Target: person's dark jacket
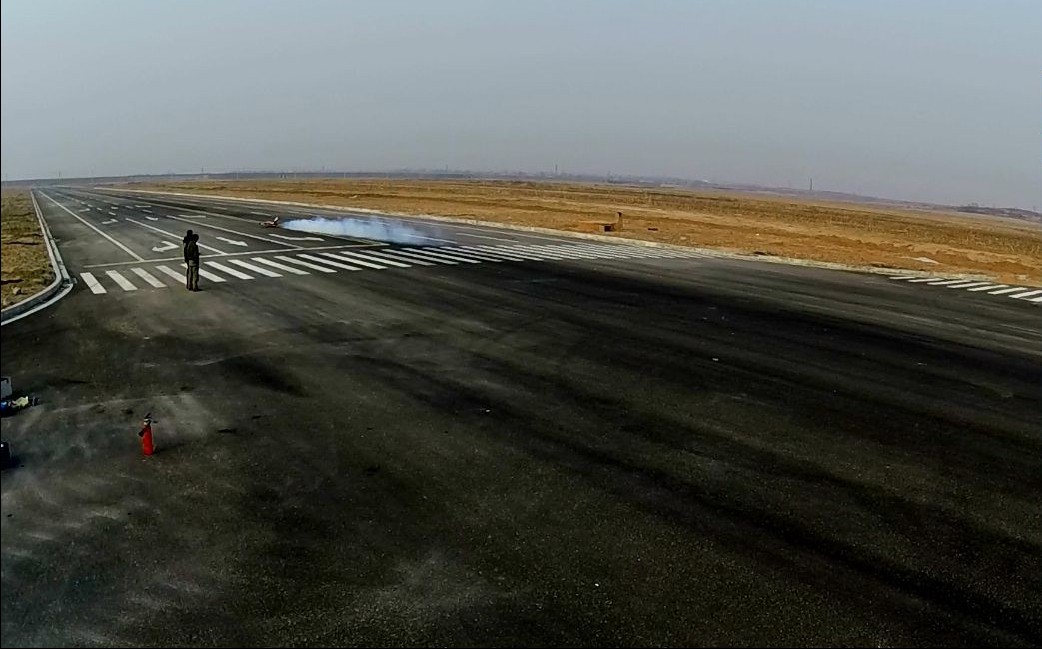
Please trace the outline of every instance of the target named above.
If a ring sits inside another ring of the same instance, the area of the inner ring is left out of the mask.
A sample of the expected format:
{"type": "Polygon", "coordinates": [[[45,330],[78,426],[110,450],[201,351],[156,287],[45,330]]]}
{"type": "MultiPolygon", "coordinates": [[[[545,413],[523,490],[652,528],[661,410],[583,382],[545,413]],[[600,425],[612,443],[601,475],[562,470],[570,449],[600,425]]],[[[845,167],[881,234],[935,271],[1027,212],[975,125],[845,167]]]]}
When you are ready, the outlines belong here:
{"type": "Polygon", "coordinates": [[[191,263],[198,264],[200,259],[200,255],[197,242],[193,239],[188,241],[184,244],[184,251],[183,249],[185,263],[191,263]]]}

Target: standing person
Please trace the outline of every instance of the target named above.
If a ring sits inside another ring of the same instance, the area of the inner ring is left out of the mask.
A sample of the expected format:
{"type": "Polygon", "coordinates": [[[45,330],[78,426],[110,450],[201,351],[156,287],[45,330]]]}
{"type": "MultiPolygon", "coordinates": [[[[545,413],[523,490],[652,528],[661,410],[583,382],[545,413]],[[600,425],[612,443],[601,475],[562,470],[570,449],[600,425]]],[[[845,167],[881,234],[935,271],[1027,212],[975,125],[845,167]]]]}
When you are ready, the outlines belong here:
{"type": "Polygon", "coordinates": [[[192,291],[198,291],[199,270],[200,258],[198,243],[198,235],[189,231],[184,244],[184,259],[187,267],[186,284],[187,290],[192,291]]]}

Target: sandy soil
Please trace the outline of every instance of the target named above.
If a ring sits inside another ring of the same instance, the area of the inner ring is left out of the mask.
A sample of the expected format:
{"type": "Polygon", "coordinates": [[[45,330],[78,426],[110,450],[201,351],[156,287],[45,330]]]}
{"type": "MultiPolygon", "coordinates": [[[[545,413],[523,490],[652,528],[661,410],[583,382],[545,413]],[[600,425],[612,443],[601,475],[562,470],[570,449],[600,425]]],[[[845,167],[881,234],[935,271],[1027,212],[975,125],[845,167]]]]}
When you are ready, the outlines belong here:
{"type": "Polygon", "coordinates": [[[5,190],[2,195],[2,204],[0,208],[0,276],[2,280],[0,295],[4,307],[19,302],[48,286],[54,279],[44,240],[27,191],[5,190]]]}

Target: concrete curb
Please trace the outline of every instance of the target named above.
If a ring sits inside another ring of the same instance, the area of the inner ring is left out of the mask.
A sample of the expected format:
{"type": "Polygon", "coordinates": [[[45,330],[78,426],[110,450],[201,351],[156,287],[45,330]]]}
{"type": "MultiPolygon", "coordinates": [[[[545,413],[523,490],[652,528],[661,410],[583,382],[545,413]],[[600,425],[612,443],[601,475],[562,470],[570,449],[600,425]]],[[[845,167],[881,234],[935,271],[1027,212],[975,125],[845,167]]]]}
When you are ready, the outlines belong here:
{"type": "MultiPolygon", "coordinates": [[[[829,262],[744,253],[670,244],[643,240],[553,229],[426,214],[406,214],[343,206],[229,196],[175,192],[163,192],[151,190],[119,189],[104,187],[94,187],[99,190],[197,198],[209,198],[272,205],[278,205],[406,218],[410,218],[537,233],[625,245],[632,245],[695,252],[711,257],[800,266],[894,276],[940,277],[930,272],[907,269],[882,268],[871,266],[854,266],[829,262]]],[[[944,278],[992,280],[989,276],[972,274],[944,274],[944,278]]]]}
{"type": "Polygon", "coordinates": [[[62,259],[56,243],[43,217],[36,198],[35,191],[30,190],[31,200],[43,234],[54,275],[54,279],[50,285],[30,297],[4,309],[0,313],[0,326],[9,324],[53,304],[66,295],[74,286],[62,259]]]}

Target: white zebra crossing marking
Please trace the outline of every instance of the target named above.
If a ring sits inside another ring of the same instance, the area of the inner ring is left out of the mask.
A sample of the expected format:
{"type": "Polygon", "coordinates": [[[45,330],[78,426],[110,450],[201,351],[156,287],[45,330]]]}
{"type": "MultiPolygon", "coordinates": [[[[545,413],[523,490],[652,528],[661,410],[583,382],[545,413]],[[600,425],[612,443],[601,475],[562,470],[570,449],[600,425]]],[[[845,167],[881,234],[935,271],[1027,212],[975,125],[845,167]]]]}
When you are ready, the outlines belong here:
{"type": "Polygon", "coordinates": [[[143,269],[134,267],[130,270],[140,277],[154,288],[166,288],[166,285],[143,269]]]}
{"type": "Polygon", "coordinates": [[[1010,295],[1009,297],[1017,299],[1023,299],[1033,297],[1042,294],[1042,290],[1031,290],[1021,293],[1015,293],[1010,295]]]}
{"type": "Polygon", "coordinates": [[[80,276],[93,294],[102,294],[107,293],[106,289],[102,286],[92,273],[88,272],[83,272],[80,276]]]}
{"type": "Polygon", "coordinates": [[[1024,287],[1010,287],[1012,288],[1007,288],[993,291],[989,291],[988,294],[993,295],[1000,295],[1024,290],[1024,287]]]}
{"type": "Polygon", "coordinates": [[[424,259],[428,259],[428,266],[432,262],[448,265],[458,265],[458,262],[446,259],[428,258],[421,257],[410,251],[398,250],[393,254],[407,256],[411,258],[424,259]]]}
{"type": "Polygon", "coordinates": [[[501,263],[503,259],[484,253],[460,250],[458,247],[451,247],[449,248],[442,248],[438,249],[450,254],[455,255],[463,255],[483,261],[497,263],[501,263]]]}
{"type": "Polygon", "coordinates": [[[327,273],[335,273],[337,270],[327,267],[318,265],[301,260],[286,256],[276,256],[275,258],[288,263],[297,264],[316,271],[327,273]]]}
{"type": "Polygon", "coordinates": [[[496,254],[503,252],[510,255],[521,258],[522,260],[541,261],[545,259],[536,255],[515,250],[513,246],[478,246],[474,247],[471,247],[477,250],[487,250],[496,254]]]}
{"type": "Polygon", "coordinates": [[[250,260],[263,264],[297,275],[310,275],[307,271],[284,265],[263,257],[255,257],[250,260]]]}
{"type": "Polygon", "coordinates": [[[1004,284],[991,284],[983,286],[974,288],[966,289],[970,292],[975,292],[988,290],[993,289],[1004,288],[1008,286],[1004,284]]]}
{"type": "Polygon", "coordinates": [[[327,264],[334,267],[352,271],[360,271],[361,269],[355,266],[351,266],[347,264],[335,261],[330,259],[326,259],[307,254],[300,254],[299,257],[315,262],[320,263],[327,264]]]}
{"type": "Polygon", "coordinates": [[[513,262],[525,261],[524,257],[509,254],[505,252],[496,252],[483,250],[469,246],[459,246],[458,249],[462,251],[469,251],[496,257],[506,261],[515,261],[513,262]]]}
{"type": "Polygon", "coordinates": [[[422,266],[434,266],[434,263],[413,258],[405,257],[397,255],[393,252],[389,251],[370,251],[368,254],[401,262],[407,262],[411,264],[422,266]]]}
{"type": "Polygon", "coordinates": [[[387,269],[388,265],[383,265],[368,261],[356,259],[333,253],[327,252],[322,253],[323,256],[342,261],[349,262],[361,265],[364,267],[380,270],[387,269]]]}
{"type": "Polygon", "coordinates": [[[210,261],[203,262],[213,268],[215,268],[227,274],[239,279],[252,280],[253,277],[237,270],[224,265],[218,262],[210,261]]]}
{"type": "MultiPolygon", "coordinates": [[[[545,259],[560,260],[567,258],[545,247],[539,247],[538,251],[534,253],[545,259]]],[[[524,252],[532,252],[534,247],[515,246],[514,249],[524,252]]]]}
{"type": "Polygon", "coordinates": [[[156,266],[156,270],[161,272],[172,278],[181,282],[187,283],[187,277],[175,271],[164,265],[159,265],[161,266],[156,266]]]}
{"type": "MultiPolygon", "coordinates": [[[[226,282],[226,279],[220,276],[205,269],[200,266],[199,269],[199,275],[204,278],[216,283],[226,282]]],[[[183,263],[180,265],[187,270],[187,265],[183,263]]]]}
{"type": "Polygon", "coordinates": [[[480,264],[480,261],[461,255],[454,255],[447,253],[436,252],[428,248],[422,249],[414,249],[409,251],[425,257],[441,258],[473,264],[480,264]]]}
{"type": "Polygon", "coordinates": [[[227,261],[257,273],[270,277],[282,277],[281,274],[239,259],[230,259],[227,261]]]}
{"type": "Polygon", "coordinates": [[[137,287],[135,286],[117,271],[113,270],[107,270],[106,274],[115,281],[117,285],[125,291],[136,291],[137,287]]]}
{"type": "Polygon", "coordinates": [[[341,251],[339,254],[343,256],[347,256],[361,258],[395,267],[405,268],[410,267],[410,264],[381,257],[377,257],[371,254],[368,254],[351,251],[341,251]]]}
{"type": "MultiPolygon", "coordinates": [[[[311,274],[300,267],[323,273],[335,273],[338,269],[355,271],[422,266],[494,263],[509,261],[581,260],[605,258],[703,258],[707,256],[696,253],[619,244],[567,243],[539,245],[514,243],[510,245],[464,245],[369,249],[363,251],[336,249],[316,250],[306,254],[301,251],[293,251],[293,256],[256,257],[239,259],[226,255],[219,261],[205,260],[202,264],[216,272],[200,269],[200,276],[214,282],[229,281],[217,273],[244,280],[256,279],[256,275],[277,278],[285,274],[306,275],[311,274]],[[248,274],[237,267],[253,273],[248,274]]],[[[1034,303],[1042,302],[1042,288],[997,284],[976,280],[913,276],[903,276],[895,279],[928,285],[999,295],[1034,303]]],[[[123,291],[135,291],[139,288],[125,276],[127,270],[153,288],[165,288],[169,286],[143,267],[126,267],[121,273],[112,269],[104,272],[123,291]]],[[[80,273],[81,279],[94,295],[108,293],[97,277],[90,273],[80,273]]],[[[168,266],[158,265],[153,270],[177,281],[183,281],[182,275],[168,266]]]]}
{"type": "Polygon", "coordinates": [[[965,279],[945,280],[935,280],[930,282],[926,282],[927,284],[935,286],[942,286],[954,284],[962,283],[966,281],[965,279]]]}

